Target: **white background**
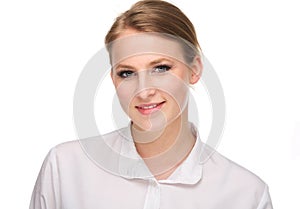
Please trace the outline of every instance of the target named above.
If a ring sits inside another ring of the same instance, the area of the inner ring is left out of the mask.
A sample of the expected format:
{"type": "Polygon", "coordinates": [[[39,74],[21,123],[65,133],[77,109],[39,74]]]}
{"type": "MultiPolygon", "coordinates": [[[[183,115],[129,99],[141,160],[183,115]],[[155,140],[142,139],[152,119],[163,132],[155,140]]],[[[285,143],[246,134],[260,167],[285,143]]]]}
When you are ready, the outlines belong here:
{"type": "MultiPolygon", "coordinates": [[[[300,208],[299,198],[300,176],[300,103],[299,95],[300,85],[299,80],[300,76],[299,51],[300,47],[299,8],[297,0],[215,0],[185,1],[173,0],[173,2],[183,10],[195,25],[203,52],[213,65],[221,81],[225,93],[227,109],[225,130],[218,151],[260,176],[269,186],[274,208],[300,208]]],[[[78,77],[87,62],[103,45],[104,36],[117,15],[131,5],[134,1],[79,1],[54,0],[46,2],[30,0],[26,1],[14,0],[0,2],[0,99],[0,137],[1,141],[0,152],[1,177],[0,182],[1,201],[0,208],[28,208],[31,193],[42,162],[50,148],[65,141],[77,139],[73,123],[72,105],[74,91],[78,77]]]]}

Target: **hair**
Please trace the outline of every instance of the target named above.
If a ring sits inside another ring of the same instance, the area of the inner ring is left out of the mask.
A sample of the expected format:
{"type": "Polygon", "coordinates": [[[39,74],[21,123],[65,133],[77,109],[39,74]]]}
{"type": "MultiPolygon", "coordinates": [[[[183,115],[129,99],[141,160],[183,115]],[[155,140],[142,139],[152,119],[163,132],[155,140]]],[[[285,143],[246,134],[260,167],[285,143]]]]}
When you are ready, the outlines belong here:
{"type": "MultiPolygon", "coordinates": [[[[162,0],[140,0],[133,5],[130,9],[118,16],[108,32],[105,38],[105,44],[107,45],[111,43],[117,39],[122,33],[126,29],[132,29],[136,30],[140,32],[152,32],[166,34],[182,39],[194,48],[192,55],[188,55],[190,58],[195,56],[195,53],[199,53],[201,49],[197,39],[196,32],[194,27],[192,23],[189,19],[179,8],[172,4],[162,0]]],[[[188,54],[192,53],[190,51],[188,54]]]]}

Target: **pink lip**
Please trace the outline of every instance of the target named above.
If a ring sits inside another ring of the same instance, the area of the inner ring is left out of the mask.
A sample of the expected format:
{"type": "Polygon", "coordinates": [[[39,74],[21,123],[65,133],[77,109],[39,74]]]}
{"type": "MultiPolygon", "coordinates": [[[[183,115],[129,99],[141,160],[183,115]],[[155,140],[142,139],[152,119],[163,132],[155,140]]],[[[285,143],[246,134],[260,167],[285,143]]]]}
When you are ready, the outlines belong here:
{"type": "Polygon", "coordinates": [[[165,102],[164,100],[164,102],[156,103],[143,104],[136,106],[135,106],[140,113],[144,115],[148,115],[152,113],[157,111],[162,108],[162,107],[165,102]]]}

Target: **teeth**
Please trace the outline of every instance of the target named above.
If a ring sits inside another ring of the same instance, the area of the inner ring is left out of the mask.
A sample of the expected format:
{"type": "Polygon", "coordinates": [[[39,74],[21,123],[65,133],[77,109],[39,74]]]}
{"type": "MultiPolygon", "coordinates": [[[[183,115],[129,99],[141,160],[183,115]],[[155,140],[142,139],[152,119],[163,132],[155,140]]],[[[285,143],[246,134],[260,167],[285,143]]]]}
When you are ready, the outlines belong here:
{"type": "Polygon", "coordinates": [[[139,107],[142,109],[151,109],[156,107],[158,105],[150,105],[152,106],[147,106],[139,107]]]}

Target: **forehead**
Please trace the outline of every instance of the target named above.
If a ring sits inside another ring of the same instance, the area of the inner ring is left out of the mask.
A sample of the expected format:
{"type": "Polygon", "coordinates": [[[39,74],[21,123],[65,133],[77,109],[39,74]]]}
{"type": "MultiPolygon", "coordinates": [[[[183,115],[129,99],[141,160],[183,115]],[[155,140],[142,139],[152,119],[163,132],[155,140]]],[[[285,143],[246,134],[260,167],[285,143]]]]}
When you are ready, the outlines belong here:
{"type": "Polygon", "coordinates": [[[182,48],[180,42],[173,38],[163,35],[156,33],[131,33],[119,37],[119,38],[110,44],[110,53],[111,61],[113,66],[131,57],[146,57],[144,56],[138,56],[140,55],[157,56],[166,57],[180,61],[184,63],[184,57],[182,48]]]}

